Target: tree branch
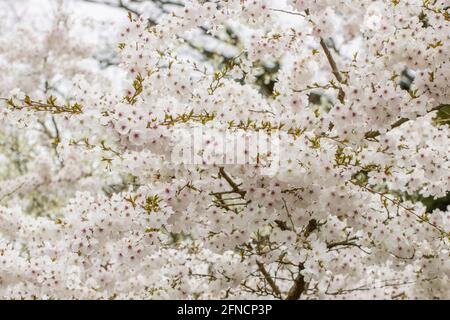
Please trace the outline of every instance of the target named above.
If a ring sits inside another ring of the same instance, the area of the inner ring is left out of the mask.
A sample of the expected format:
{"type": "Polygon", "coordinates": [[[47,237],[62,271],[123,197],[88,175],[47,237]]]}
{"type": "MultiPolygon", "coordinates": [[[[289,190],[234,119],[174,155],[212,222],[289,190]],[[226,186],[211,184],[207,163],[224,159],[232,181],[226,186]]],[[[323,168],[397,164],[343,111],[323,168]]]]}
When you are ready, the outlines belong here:
{"type": "Polygon", "coordinates": [[[317,226],[317,221],[315,219],[311,219],[305,229],[304,234],[305,238],[308,238],[311,233],[315,230],[316,230],[317,226]]]}
{"type": "Polygon", "coordinates": [[[256,263],[257,265],[259,270],[264,277],[271,288],[274,294],[280,298],[281,298],[281,293],[278,287],[274,281],[271,276],[267,271],[262,263],[257,260],[256,263]]]}
{"type": "MultiPolygon", "coordinates": [[[[394,129],[400,126],[404,123],[409,121],[412,119],[406,118],[401,118],[393,124],[392,124],[390,129],[389,130],[389,131],[394,129]]],[[[381,135],[382,134],[378,131],[370,131],[365,134],[365,138],[368,139],[373,139],[381,135]]],[[[433,108],[425,114],[427,114],[436,111],[438,111],[443,108],[448,107],[450,106],[450,104],[443,104],[433,108]]]]}
{"type": "Polygon", "coordinates": [[[286,295],[286,300],[298,300],[303,292],[304,292],[306,288],[306,284],[304,278],[304,277],[301,273],[301,272],[304,268],[304,267],[303,263],[299,264],[299,270],[296,279],[294,280],[294,284],[290,289],[287,296],[286,295]]]}
{"type": "MultiPolygon", "coordinates": [[[[338,69],[337,65],[323,38],[320,38],[320,44],[326,56],[332,70],[332,72],[338,82],[342,84],[344,81],[341,74],[338,69]]],[[[339,87],[339,89],[338,98],[341,103],[344,103],[345,96],[345,92],[343,91],[342,87],[339,87]]]]}
{"type": "Polygon", "coordinates": [[[95,4],[111,6],[112,7],[124,9],[138,16],[140,16],[140,12],[124,4],[122,0],[119,1],[118,3],[106,2],[91,0],[82,0],[82,1],[91,3],[95,4]]]}
{"type": "Polygon", "coordinates": [[[225,171],[223,167],[221,167],[220,166],[219,171],[220,176],[224,178],[233,190],[234,192],[238,194],[244,199],[244,197],[246,193],[246,191],[240,189],[239,187],[233,180],[225,171]]]}

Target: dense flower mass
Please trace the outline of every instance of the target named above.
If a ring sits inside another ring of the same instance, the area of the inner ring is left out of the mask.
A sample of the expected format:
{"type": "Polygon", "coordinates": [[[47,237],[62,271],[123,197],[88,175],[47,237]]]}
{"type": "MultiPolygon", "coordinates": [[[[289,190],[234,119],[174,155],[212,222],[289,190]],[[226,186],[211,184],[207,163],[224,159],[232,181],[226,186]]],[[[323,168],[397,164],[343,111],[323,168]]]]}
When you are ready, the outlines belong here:
{"type": "Polygon", "coordinates": [[[0,297],[6,299],[220,299],[230,298],[315,299],[450,299],[450,134],[450,15],[447,0],[302,0],[132,1],[120,1],[112,9],[127,21],[114,23],[75,16],[73,2],[50,1],[53,14],[22,19],[5,15],[0,28],[0,297]]]}

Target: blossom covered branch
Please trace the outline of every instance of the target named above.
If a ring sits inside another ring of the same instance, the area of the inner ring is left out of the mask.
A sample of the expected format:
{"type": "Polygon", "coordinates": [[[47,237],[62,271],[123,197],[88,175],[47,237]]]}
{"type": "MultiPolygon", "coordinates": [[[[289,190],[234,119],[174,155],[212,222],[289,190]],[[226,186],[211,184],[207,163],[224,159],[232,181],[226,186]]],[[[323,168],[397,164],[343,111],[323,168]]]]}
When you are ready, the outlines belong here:
{"type": "Polygon", "coordinates": [[[55,7],[56,16],[35,30],[28,19],[4,21],[10,32],[0,32],[0,164],[0,297],[10,299],[220,299],[224,298],[317,299],[449,299],[450,289],[449,125],[450,73],[448,68],[450,35],[448,8],[444,1],[361,1],[301,0],[155,1],[110,2],[116,10],[123,9],[124,25],[78,21],[63,6],[55,7]]]}

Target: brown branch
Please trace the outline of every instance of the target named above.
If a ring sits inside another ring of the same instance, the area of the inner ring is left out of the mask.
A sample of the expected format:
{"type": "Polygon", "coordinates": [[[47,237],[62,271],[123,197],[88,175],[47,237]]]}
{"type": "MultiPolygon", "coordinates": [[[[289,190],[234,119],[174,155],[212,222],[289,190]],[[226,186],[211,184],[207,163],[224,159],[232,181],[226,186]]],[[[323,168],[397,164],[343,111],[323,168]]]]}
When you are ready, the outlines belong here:
{"type": "Polygon", "coordinates": [[[300,12],[289,11],[287,10],[280,9],[274,8],[270,8],[271,12],[272,11],[278,12],[285,13],[293,15],[296,15],[304,17],[306,17],[306,15],[300,12]]]}
{"type": "Polygon", "coordinates": [[[219,207],[228,210],[233,211],[237,213],[237,208],[232,209],[231,207],[244,206],[248,205],[252,200],[246,200],[245,197],[246,191],[240,189],[238,184],[233,180],[231,176],[226,173],[223,167],[219,168],[218,178],[224,178],[227,182],[232,190],[225,191],[221,192],[213,192],[209,194],[217,198],[213,200],[214,204],[219,207]],[[241,199],[244,201],[241,203],[227,203],[227,201],[232,200],[238,200],[241,199]],[[237,194],[235,198],[232,196],[227,198],[222,197],[227,194],[231,195],[233,194],[237,194]]]}
{"type": "Polygon", "coordinates": [[[338,81],[340,83],[344,82],[343,81],[343,79],[339,71],[336,63],[333,58],[331,53],[326,44],[323,38],[320,39],[320,44],[323,50],[332,69],[332,72],[335,77],[338,81]]]}
{"type": "MultiPolygon", "coordinates": [[[[392,124],[390,129],[389,130],[389,131],[394,129],[400,126],[404,123],[405,123],[412,119],[406,118],[401,118],[393,124],[392,124]]],[[[378,131],[370,131],[365,134],[365,138],[368,139],[373,139],[381,135],[382,134],[378,131]]],[[[427,114],[431,112],[438,111],[443,108],[448,107],[450,106],[450,104],[443,104],[433,108],[426,113],[427,114]]]]}
{"type": "Polygon", "coordinates": [[[91,0],[82,0],[82,1],[100,5],[106,5],[112,7],[123,9],[124,9],[138,16],[140,16],[141,13],[134,9],[129,6],[125,5],[122,0],[119,1],[118,3],[106,2],[91,0]]]}
{"type": "MultiPolygon", "coordinates": [[[[335,77],[340,84],[344,83],[344,79],[343,79],[341,74],[333,57],[325,42],[323,38],[320,38],[320,44],[326,56],[332,70],[332,72],[335,77]]],[[[341,103],[344,103],[345,96],[345,92],[343,91],[342,87],[339,87],[339,89],[338,98],[341,103]]]]}
{"type": "Polygon", "coordinates": [[[6,101],[6,104],[10,109],[17,110],[27,109],[40,112],[49,112],[53,114],[69,113],[72,114],[80,114],[83,112],[83,108],[80,104],[76,103],[71,104],[68,102],[64,105],[60,105],[56,104],[56,98],[52,96],[48,98],[46,103],[39,101],[32,100],[29,96],[25,96],[25,99],[15,99],[23,104],[16,104],[13,98],[8,98],[0,97],[0,100],[6,101]]]}
{"type": "Polygon", "coordinates": [[[327,243],[327,249],[330,250],[331,250],[336,247],[340,247],[341,246],[345,248],[354,247],[358,248],[358,249],[367,254],[370,254],[370,252],[365,250],[362,245],[355,242],[353,241],[358,239],[355,236],[354,238],[348,239],[344,241],[342,241],[331,243],[327,243]]]}
{"type": "Polygon", "coordinates": [[[294,280],[294,284],[290,289],[286,297],[286,300],[298,300],[303,292],[305,291],[306,287],[306,283],[304,279],[304,276],[300,272],[304,269],[304,265],[301,263],[299,266],[299,270],[296,279],[294,280]]]}
{"type": "Polygon", "coordinates": [[[289,227],[288,227],[286,222],[281,220],[274,220],[274,221],[280,230],[284,231],[291,230],[293,230],[289,227]]]}
{"type": "Polygon", "coordinates": [[[316,230],[317,226],[317,221],[315,219],[311,219],[305,229],[304,234],[305,238],[308,238],[311,233],[315,230],[316,230]]]}
{"type": "MultiPolygon", "coordinates": [[[[410,281],[408,281],[401,283],[397,283],[395,282],[389,283],[390,280],[385,280],[380,282],[382,283],[386,283],[380,286],[368,287],[364,285],[355,288],[349,289],[342,289],[335,292],[328,292],[328,288],[325,294],[329,295],[333,295],[335,296],[345,294],[350,292],[359,291],[369,291],[371,290],[384,288],[391,287],[397,287],[404,286],[417,283],[420,281],[423,282],[427,281],[429,282],[437,279],[437,277],[433,277],[435,278],[422,279],[410,281]]],[[[397,280],[391,280],[394,281],[399,281],[397,280]]]]}
{"type": "Polygon", "coordinates": [[[240,189],[239,186],[233,180],[225,171],[223,167],[221,167],[220,166],[219,171],[220,176],[224,178],[233,190],[234,192],[238,194],[244,199],[246,192],[246,191],[240,189]]]}
{"type": "Polygon", "coordinates": [[[281,298],[281,293],[278,287],[274,281],[271,276],[267,271],[262,263],[257,260],[256,263],[258,267],[259,270],[264,277],[271,288],[273,292],[277,297],[281,298]]]}
{"type": "MultiPolygon", "coordinates": [[[[298,267],[298,273],[294,281],[293,285],[290,289],[286,297],[286,300],[298,300],[303,292],[306,290],[307,285],[304,279],[304,277],[301,273],[302,270],[304,270],[304,266],[301,262],[298,267]]],[[[309,238],[308,237],[313,231],[317,229],[318,225],[316,220],[315,219],[311,219],[306,227],[304,232],[305,238],[309,238]]]]}

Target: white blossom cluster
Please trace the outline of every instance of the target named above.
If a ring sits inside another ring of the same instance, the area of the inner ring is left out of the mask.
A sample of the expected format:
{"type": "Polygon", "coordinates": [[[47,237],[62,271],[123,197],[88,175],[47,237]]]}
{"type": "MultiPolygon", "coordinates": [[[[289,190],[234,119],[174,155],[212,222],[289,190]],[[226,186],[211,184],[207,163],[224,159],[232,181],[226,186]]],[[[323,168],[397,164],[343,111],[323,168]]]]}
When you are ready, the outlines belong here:
{"type": "Polygon", "coordinates": [[[97,49],[70,32],[78,27],[61,8],[47,30],[33,30],[25,20],[15,31],[0,37],[0,125],[0,297],[6,299],[269,299],[450,299],[450,205],[430,209],[422,199],[447,199],[450,190],[449,129],[450,75],[450,21],[448,1],[434,0],[276,0],[190,1],[167,7],[155,22],[147,16],[129,13],[129,20],[115,38],[120,65],[109,72],[91,61],[97,49]],[[237,162],[235,152],[222,149],[222,134],[236,143],[248,161],[237,162]],[[198,147],[190,160],[176,161],[174,154],[192,143],[198,147]],[[259,148],[248,140],[255,135],[263,136],[270,148],[259,148]],[[401,82],[408,76],[411,80],[407,87],[401,82]]]}

